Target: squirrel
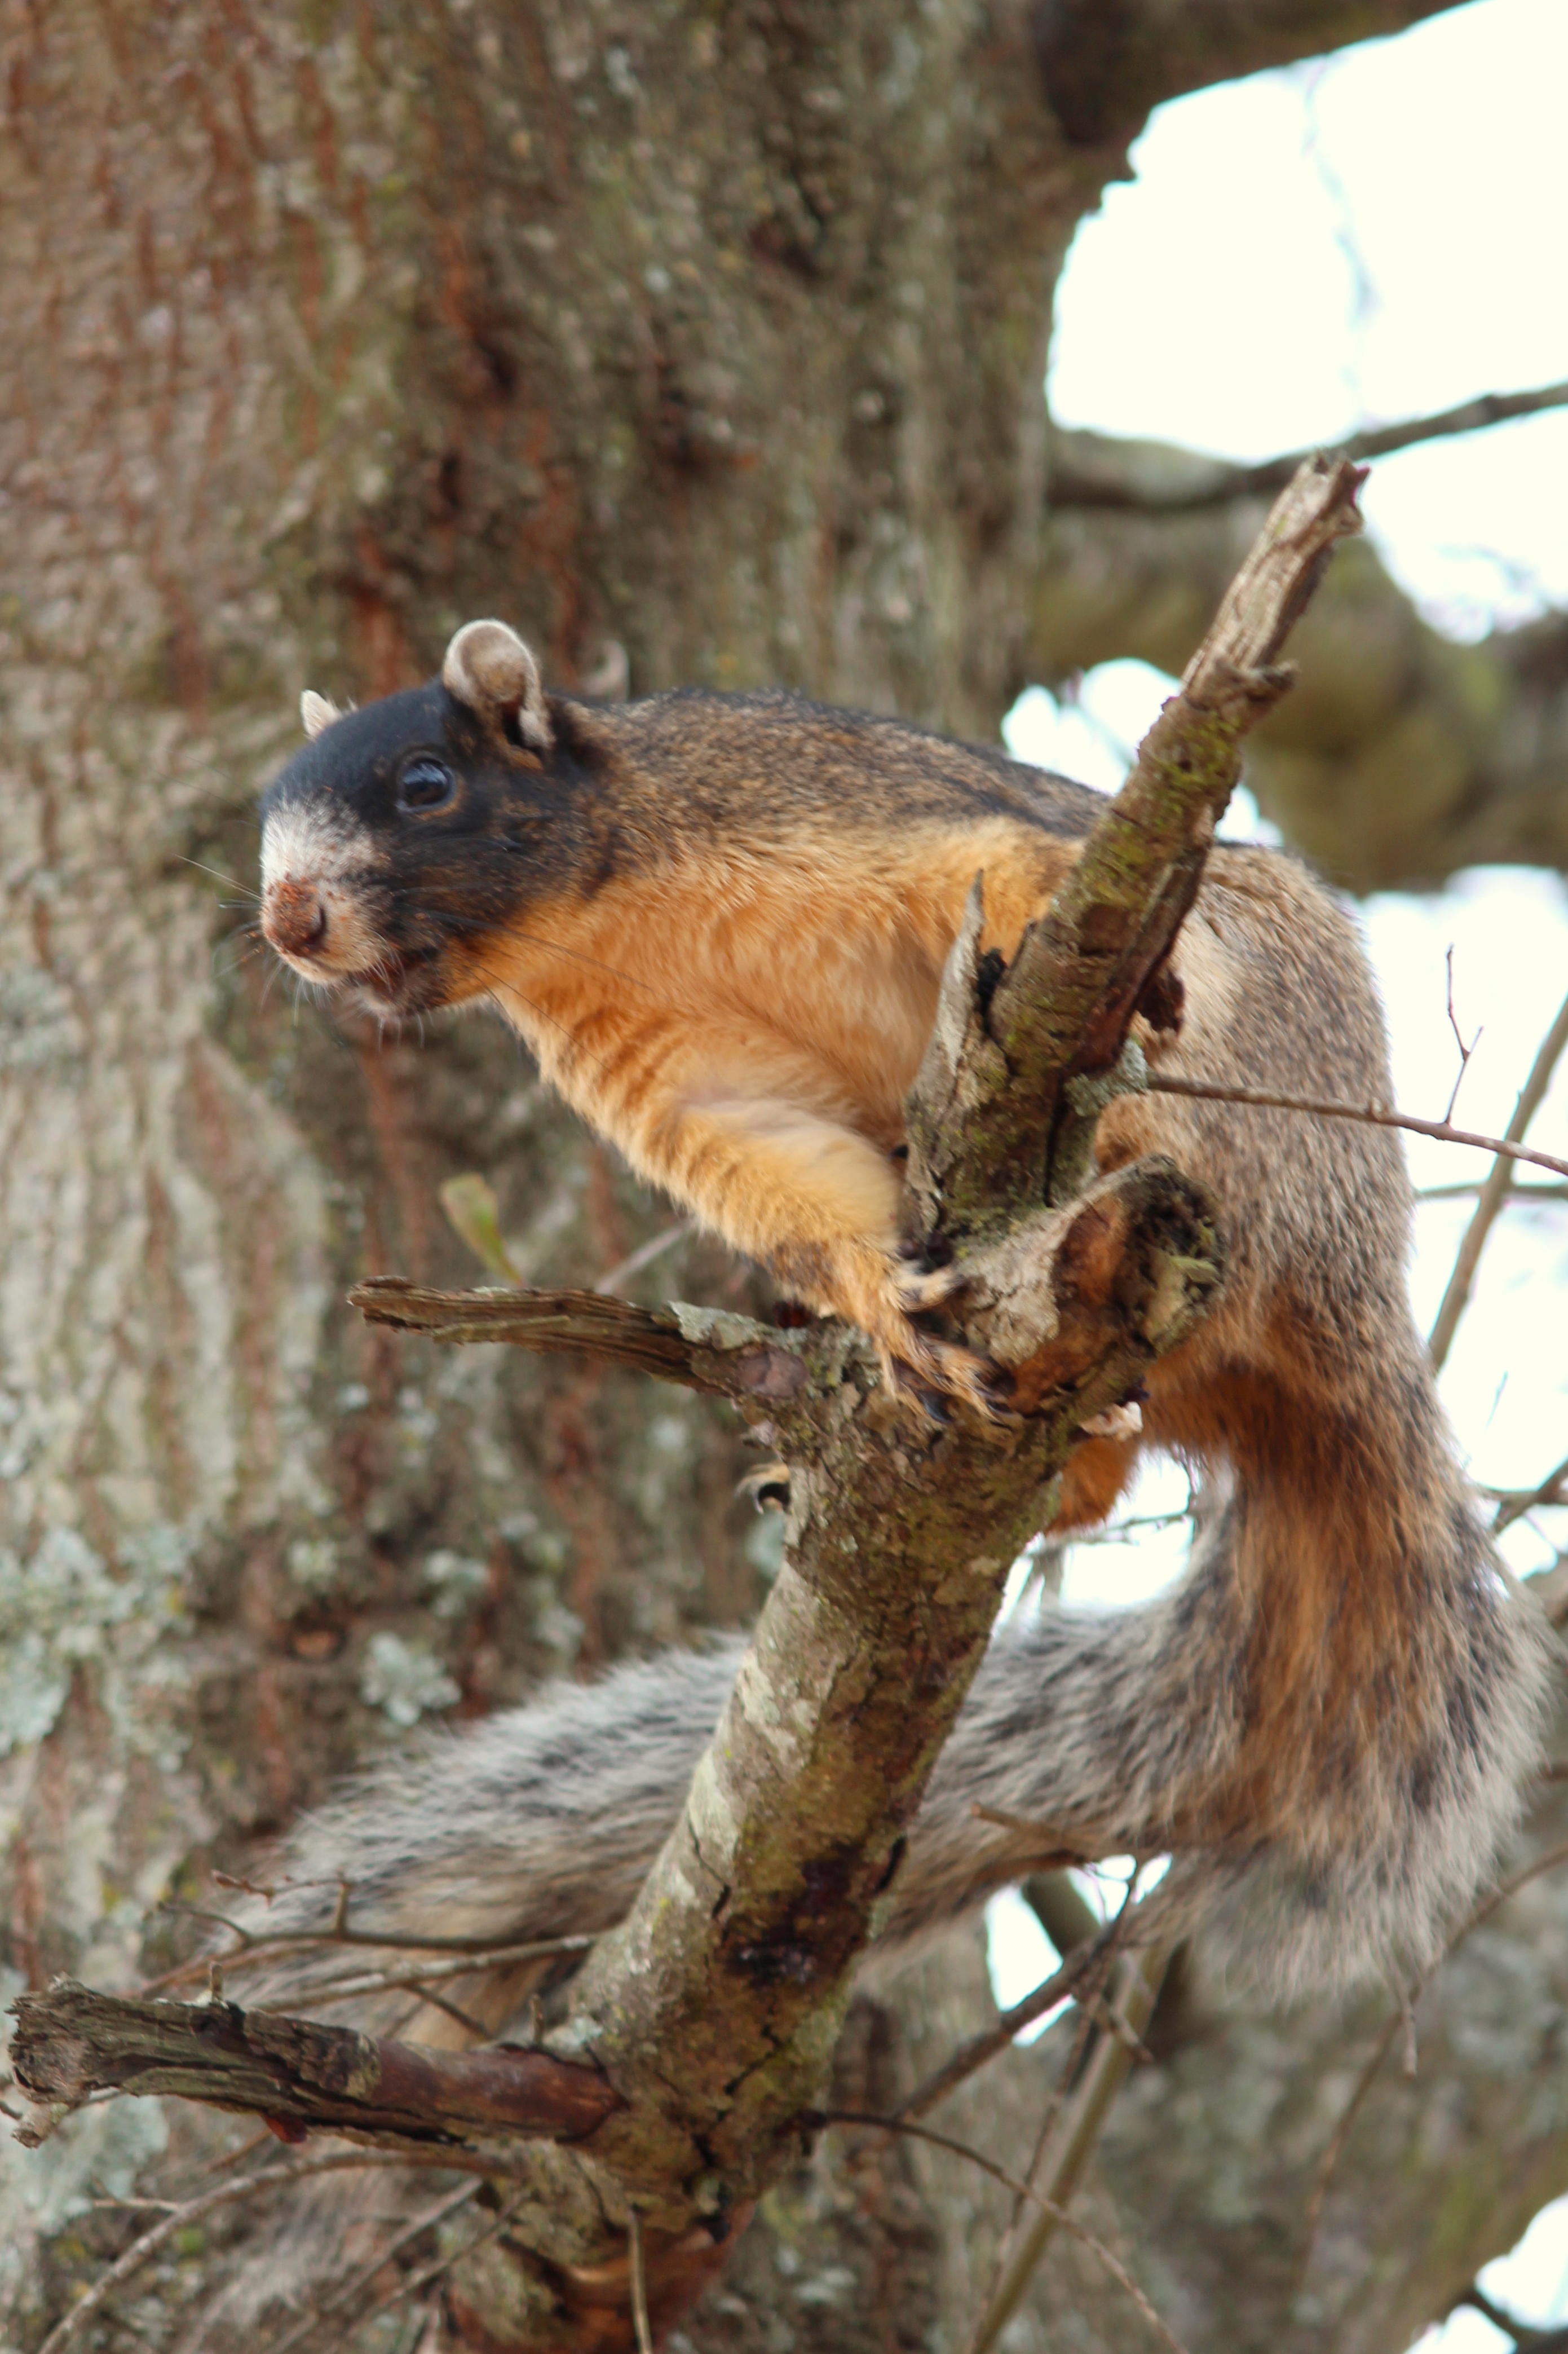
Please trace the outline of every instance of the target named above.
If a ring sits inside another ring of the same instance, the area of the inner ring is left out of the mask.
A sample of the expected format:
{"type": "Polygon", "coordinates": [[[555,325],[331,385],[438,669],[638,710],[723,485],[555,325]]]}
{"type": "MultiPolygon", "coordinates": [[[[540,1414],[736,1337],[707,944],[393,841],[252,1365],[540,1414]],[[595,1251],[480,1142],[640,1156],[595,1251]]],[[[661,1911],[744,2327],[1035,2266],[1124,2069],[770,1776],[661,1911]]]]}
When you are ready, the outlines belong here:
{"type": "MultiPolygon", "coordinates": [[[[487,999],[525,1039],[546,1078],[630,1163],[802,1299],[863,1329],[896,1384],[994,1406],[990,1370],[914,1320],[947,1287],[900,1253],[900,1110],[930,1032],[941,974],[977,869],[985,874],[985,946],[1010,957],[1106,805],[1087,788],[893,720],[824,708],[786,694],[671,693],[603,707],[546,690],[527,646],[496,620],[459,629],[436,679],[344,716],[307,693],[306,742],[263,801],[262,929],[296,973],[355,996],[385,1021],[487,999]]],[[[1227,1268],[1217,1308],[1149,1377],[1140,1434],[1086,1437],[1068,1461],[1055,1531],[1104,1518],[1148,1443],[1201,1469],[1213,1498],[1181,1582],[1149,1605],[1112,1614],[1049,1606],[995,1640],[941,1757],[893,1888],[884,1947],[935,1929],[1030,1870],[1044,1824],[1074,1853],[1174,1855],[1164,1919],[1196,1919],[1277,1993],[1427,1967],[1491,1865],[1538,1748],[1551,1649],[1502,1570],[1457,1465],[1404,1286],[1412,1202],[1398,1140],[1384,1129],[1141,1092],[1111,1101],[1095,1135],[1101,1170],[1163,1151],[1210,1189],[1226,1230],[1227,1268]],[[977,1801],[1033,1828],[1028,1839],[975,1819],[977,1801]]],[[[530,1940],[608,1927],[625,1912],[678,1812],[741,1655],[730,1638],[611,1671],[384,1764],[296,1831],[267,1930],[325,1927],[336,1879],[352,1880],[356,1928],[530,1940]]],[[[1136,1024],[1151,1066],[1320,1098],[1392,1096],[1377,991],[1350,915],[1287,853],[1219,843],[1177,944],[1182,1010],[1136,1024]]],[[[446,1991],[472,2030],[417,1995],[378,1997],[375,2025],[439,2045],[505,2026],[542,1979],[536,1963],[482,1965],[446,1991]]],[[[308,2002],[314,1965],[301,1959],[263,1982],[268,2000],[308,2002]]]]}

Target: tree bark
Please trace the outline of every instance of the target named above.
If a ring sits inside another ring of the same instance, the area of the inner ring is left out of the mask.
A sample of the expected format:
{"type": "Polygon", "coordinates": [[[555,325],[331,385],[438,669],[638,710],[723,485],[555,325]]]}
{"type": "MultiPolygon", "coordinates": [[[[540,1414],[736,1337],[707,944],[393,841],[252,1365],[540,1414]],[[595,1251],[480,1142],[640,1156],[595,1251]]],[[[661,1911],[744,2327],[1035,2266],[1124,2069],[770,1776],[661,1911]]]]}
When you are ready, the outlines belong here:
{"type": "MultiPolygon", "coordinates": [[[[1308,2218],[1319,2166],[1388,2018],[1389,1998],[1374,1994],[1351,2009],[1311,2000],[1282,2018],[1217,1985],[1189,1954],[1168,1982],[1147,2045],[1110,2114],[1074,2211],[1132,2272],[1189,2354],[1382,2354],[1409,2344],[1491,2257],[1512,2246],[1540,2206],[1568,2190],[1568,2096],[1559,2056],[1567,2025],[1561,1956],[1568,1950],[1568,1865],[1530,1882],[1461,1946],[1416,2007],[1417,2073],[1404,2074],[1398,2033],[1340,2156],[1309,2249],[1308,2218]]],[[[875,2347],[962,2344],[982,2301],[1013,2201],[967,2159],[924,2146],[842,2132],[776,2194],[686,2330],[699,2354],[757,2354],[778,2344],[810,2354],[860,2354],[875,2347]]],[[[989,2008],[980,1937],[960,1932],[853,2016],[832,2097],[845,2107],[891,2111],[989,2008]]],[[[1161,2342],[1090,2250],[1058,2232],[1005,2339],[1010,2354],[1147,2354],[1161,2342]]],[[[1037,2042],[995,2060],[925,2120],[1018,2176],[1024,2170],[1075,2028],[1072,2013],[1037,2042]]],[[[1532,1813],[1520,1855],[1544,1852],[1568,1840],[1568,1805],[1559,1784],[1532,1813]]],[[[1555,1727],[1558,1755],[1568,1741],[1566,1712],[1555,1727]]]]}

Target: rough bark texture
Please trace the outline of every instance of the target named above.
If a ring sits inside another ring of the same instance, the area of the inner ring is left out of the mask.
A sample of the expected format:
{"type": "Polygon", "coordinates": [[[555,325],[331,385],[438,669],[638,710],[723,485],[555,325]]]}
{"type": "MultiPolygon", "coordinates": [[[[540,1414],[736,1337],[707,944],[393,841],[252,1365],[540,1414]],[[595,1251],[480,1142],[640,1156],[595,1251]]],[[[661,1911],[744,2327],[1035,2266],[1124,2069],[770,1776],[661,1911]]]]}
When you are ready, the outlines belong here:
{"type": "Polygon", "coordinates": [[[505,2169],[509,2136],[573,2140],[592,2131],[617,2105],[616,2095],[597,2072],[535,2052],[507,2050],[441,2054],[326,2025],[276,2017],[217,1999],[204,2004],[110,1997],[62,1979],[45,1995],[19,1997],[11,2052],[17,2081],[31,2095],[72,2106],[101,2088],[143,2097],[167,2094],[264,2117],[289,2140],[318,2129],[428,2151],[450,2142],[505,2169]]]}
{"type": "MultiPolygon", "coordinates": [[[[1568,1868],[1532,1882],[1462,1946],[1417,2007],[1418,2073],[1403,2074],[1398,2036],[1345,2144],[1309,2254],[1306,2221],[1317,2168],[1386,2020],[1387,2000],[1374,1996],[1348,2015],[1325,2003],[1275,2016],[1240,2007],[1189,1962],[1169,1983],[1149,2037],[1153,2064],[1135,2066],[1107,2122],[1075,2212],[1127,2264],[1191,2354],[1394,2354],[1446,2307],[1487,2255],[1510,2247],[1542,2204],[1568,2187],[1568,2088],[1559,2057],[1567,2031],[1568,1868]]],[[[980,2305],[1013,2200],[967,2160],[916,2144],[880,2144],[841,2132],[795,2180],[776,2190],[685,2335],[701,2354],[861,2354],[861,2349],[956,2344],[980,2305]]],[[[853,2013],[834,2095],[847,2107],[892,2107],[988,2007],[980,1942],[972,1935],[949,1939],[890,1995],[853,2013]]],[[[1152,2354],[1160,2340],[1088,2251],[1059,2232],[1004,2340],[1009,2354],[1152,2354]]],[[[1025,2168],[1074,2029],[1070,2020],[970,2081],[928,2121],[1017,2175],[1025,2168]]],[[[1542,1851],[1568,1838],[1568,1806],[1558,1787],[1533,1817],[1523,1852],[1542,1851]]]]}
{"type": "MultiPolygon", "coordinates": [[[[367,695],[430,668],[456,620],[498,610],[535,637],[558,681],[787,683],[986,737],[1018,686],[1103,653],[1141,652],[1179,670],[1255,519],[1041,520],[1046,433],[1039,390],[1054,270],[1148,103],[1177,89],[1412,21],[1417,0],[1190,11],[1191,46],[1170,12],[880,5],[598,8],[93,8],[65,0],[8,21],[4,153],[5,785],[0,806],[3,1277],[0,1280],[0,1793],[9,1990],[66,1969],[112,1985],[185,1949],[191,1926],[152,1907],[201,1894],[207,1860],[236,1863],[356,1755],[429,1710],[482,1710],[537,1676],[753,1610],[772,1564],[731,1500],[741,1461],[723,1408],[518,1352],[451,1352],[369,1329],[340,1304],[351,1280],[391,1268],[447,1284],[474,1274],[436,1206],[443,1177],[483,1170],[530,1278],[591,1283],[661,1215],[542,1098],[505,1038],[479,1025],[391,1044],[291,1007],[220,901],[251,888],[254,791],[292,743],[301,685],[367,695]]],[[[1560,857],[1565,664],[1559,624],[1458,651],[1424,632],[1360,552],[1298,642],[1305,672],[1264,798],[1343,874],[1425,877],[1478,854],[1560,857]]],[[[881,2158],[893,2236],[861,2232],[859,2194],[824,2156],[800,2196],[769,2193],[756,2262],[778,2293],[751,2342],[705,2318],[705,2345],[915,2343],[953,2311],[980,2186],[927,2203],[925,2154],[881,2158]],[[859,2303],[823,2249],[869,2249],[859,2303]]],[[[99,2107],[32,2158],[0,2150],[0,2296],[26,2344],[133,2228],[89,2201],[127,2190],[172,2130],[149,2104],[99,2107]]],[[[1463,2125],[1422,2144],[1456,2262],[1478,2262],[1515,2228],[1520,2184],[1478,2195],[1463,2125]]],[[[1532,2196],[1568,2179],[1530,2048],[1475,2093],[1492,2144],[1536,2152],[1532,2196]]],[[[1236,2023],[1209,2035],[1217,2120],[1241,2117],[1251,2051],[1305,2072],[1335,2037],[1236,2023]]],[[[1382,2266],[1420,2311],[1424,2275],[1373,2150],[1343,2281],[1382,2266]]],[[[643,1292],[748,1304],[723,1257],[692,1242],[649,1273],[643,1292]]],[[[156,2343],[219,2263],[217,2240],[146,2285],[135,2310],[156,2343]]],[[[1139,2236],[1231,2246],[1202,2199],[1139,2236]]],[[[1534,1926],[1497,1925],[1501,1972],[1535,1984],[1534,1926]]],[[[1095,2282],[1086,2309],[1122,2346],[1139,2326],[1095,2282]]],[[[864,2070],[895,2031],[880,2015],[865,2031],[864,2070]]],[[[211,2146],[176,2117],[173,2158],[211,2146]]]]}

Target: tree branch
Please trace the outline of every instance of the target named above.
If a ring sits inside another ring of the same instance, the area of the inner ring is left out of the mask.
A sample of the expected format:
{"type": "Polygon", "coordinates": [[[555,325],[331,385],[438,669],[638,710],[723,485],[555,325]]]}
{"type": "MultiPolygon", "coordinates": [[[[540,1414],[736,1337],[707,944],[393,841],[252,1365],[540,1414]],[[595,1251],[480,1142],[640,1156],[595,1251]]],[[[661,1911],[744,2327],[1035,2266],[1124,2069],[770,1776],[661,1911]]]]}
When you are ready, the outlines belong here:
{"type": "MultiPolygon", "coordinates": [[[[1463,1236],[1429,1341],[1429,1352],[1435,1371],[1442,1368],[1471,1292],[1477,1268],[1491,1226],[1501,1209],[1512,1184],[1513,1162],[1511,1155],[1499,1153],[1481,1187],[1477,1207],[1463,1236]]],[[[1519,1145],[1550,1087],[1556,1065],[1568,1041],[1568,1002],[1566,998],[1536,1055],[1509,1124],[1505,1142],[1519,1145]]]]}
{"type": "Polygon", "coordinates": [[[1113,7],[1099,0],[1055,0],[1031,11],[1035,48],[1046,90],[1066,139],[1075,145],[1092,146],[1134,136],[1153,107],[1186,91],[1288,63],[1378,35],[1394,34],[1453,4],[1451,0],[1252,0],[1242,9],[1232,0],[1187,0],[1179,11],[1157,0],[1121,0],[1113,7]]]}
{"type": "Polygon", "coordinates": [[[448,1343],[503,1342],[541,1353],[573,1353],[755,1407],[798,1399],[806,1393],[821,1352],[813,1350],[814,1332],[781,1332],[736,1314],[676,1304],[651,1310],[599,1291],[486,1290],[450,1292],[422,1288],[402,1278],[370,1278],[350,1289],[347,1301],[372,1321],[448,1343]]]}
{"type": "MultiPolygon", "coordinates": [[[[1186,468],[1150,467],[1147,444],[1118,442],[1107,436],[1057,428],[1052,431],[1047,500],[1052,509],[1122,510],[1165,515],[1192,513],[1277,493],[1314,453],[1301,451],[1249,464],[1212,460],[1192,451],[1186,468]]],[[[1488,394],[1430,415],[1361,430],[1332,445],[1335,455],[1359,465],[1434,440],[1457,437],[1568,405],[1568,380],[1520,392],[1488,394]]]]}
{"type": "MultiPolygon", "coordinates": [[[[962,1030],[947,991],[909,1113],[908,1185],[927,1227],[959,1239],[991,1235],[1044,1196],[1070,1080],[1107,1071],[1118,1061],[1136,1009],[1193,901],[1215,824],[1239,776],[1242,738],[1287,690],[1294,674],[1274,663],[1336,540],[1361,529],[1354,498],[1361,477],[1351,465],[1315,460],[1303,467],[1272,510],[1171,698],[1139,748],[1134,767],[1041,921],[1029,927],[1012,966],[962,1030]]],[[[979,909],[972,907],[961,950],[964,983],[973,996],[979,909]]],[[[1097,1103],[1080,1124],[1091,1134],[1097,1103]]]]}
{"type": "MultiPolygon", "coordinates": [[[[1262,809],[1323,870],[1355,891],[1430,886],[1468,864],[1513,862],[1568,868],[1568,618],[1556,613],[1461,644],[1429,625],[1365,540],[1344,553],[1292,644],[1301,674],[1298,690],[1248,742],[1245,777],[1262,809]]],[[[1041,531],[1035,586],[1015,672],[1016,688],[1035,680],[1054,688],[1104,662],[1131,657],[1179,676],[1245,546],[1256,512],[1246,501],[1201,509],[1164,496],[1212,479],[1212,462],[1171,446],[1074,436],[1075,449],[1097,444],[1111,473],[1132,472],[1148,485],[1150,509],[1048,512],[1041,531]]]]}
{"type": "MultiPolygon", "coordinates": [[[[620,2103],[597,2069],[534,2051],[440,2052],[217,2001],[199,2005],[111,1996],[61,1980],[41,1994],[24,1993],[16,2001],[12,2064],[17,2082],[34,2101],[52,2108],[73,2109],[93,2093],[112,2090],[130,2094],[173,2094],[268,2118],[299,2140],[312,2128],[367,2137],[380,2145],[452,2146],[506,2168],[508,2140],[540,2137],[572,2142],[592,2132],[620,2103]]],[[[26,2126],[18,2138],[35,2144],[44,2134],[26,2126]]]]}

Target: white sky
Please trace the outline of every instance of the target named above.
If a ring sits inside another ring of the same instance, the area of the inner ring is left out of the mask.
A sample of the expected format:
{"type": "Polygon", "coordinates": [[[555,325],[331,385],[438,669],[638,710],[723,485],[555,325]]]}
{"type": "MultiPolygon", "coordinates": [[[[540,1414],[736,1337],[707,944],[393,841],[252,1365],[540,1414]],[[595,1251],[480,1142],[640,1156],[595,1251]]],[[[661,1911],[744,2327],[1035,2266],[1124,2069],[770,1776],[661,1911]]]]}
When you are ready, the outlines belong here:
{"type": "MultiPolygon", "coordinates": [[[[1186,99],[1159,111],[1132,154],[1137,179],[1114,188],[1075,241],[1058,301],[1049,394],[1058,421],[1255,459],[1498,390],[1568,380],[1568,167],[1561,122],[1568,80],[1568,0],[1478,0],[1398,37],[1186,99]],[[1219,321],[1193,281],[1193,259],[1216,249],[1247,300],[1219,321]],[[1202,366],[1150,368],[1148,351],[1192,349],[1194,301],[1203,318],[1202,366]]],[[[1446,1011],[1445,950],[1453,946],[1456,1012],[1467,1040],[1482,1029],[1455,1108],[1459,1124],[1499,1133],[1568,982],[1568,893],[1558,876],[1498,869],[1470,873],[1440,896],[1373,898],[1361,912],[1388,1013],[1401,1108],[1435,1119],[1445,1112],[1459,1060],[1446,1011]]],[[[1568,599],[1568,410],[1394,456],[1376,468],[1362,502],[1386,561],[1439,626],[1467,637],[1568,599]]],[[[1480,1482],[1531,1484],[1568,1454],[1568,1206],[1504,1213],[1441,1384],[1463,1451],[1480,1482]]],[[[1007,730],[1015,751],[1110,788],[1171,684],[1142,664],[1121,662],[1089,675],[1079,711],[1062,711],[1038,689],[1021,699],[1007,730]]],[[[1568,2200],[1542,2212],[1518,2248],[1482,2275],[1489,2292],[1536,2324],[1568,2318],[1568,2200]]],[[[1181,1528],[1072,1554],[1065,1588],[1075,1598],[1133,1602],[1175,1574],[1186,1543],[1181,1528]]],[[[1001,2000],[1014,2000],[1050,1967],[1050,1948],[1021,1898],[991,1908],[992,1969],[1001,2000]]],[[[1423,1330],[1436,1311],[1468,1204],[1422,1206],[1411,1288],[1423,1330]]],[[[1417,1186],[1459,1182],[1485,1172],[1484,1157],[1411,1138],[1410,1162],[1417,1186]]],[[[1568,1512],[1516,1526],[1504,1548],[1521,1573],[1544,1564],[1568,1539],[1568,1512]]],[[[1509,2341],[1467,2311],[1420,2342],[1425,2354],[1487,2354],[1509,2341]]],[[[1128,1508],[1140,1514],[1181,1504],[1185,1484],[1170,1467],[1153,1467],[1128,1508]]],[[[1536,1118],[1531,1141],[1568,1155],[1568,1077],[1536,1118]]],[[[1256,815],[1240,796],[1228,830],[1253,832],[1256,815]]]]}

